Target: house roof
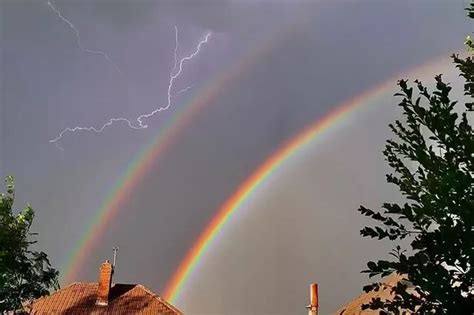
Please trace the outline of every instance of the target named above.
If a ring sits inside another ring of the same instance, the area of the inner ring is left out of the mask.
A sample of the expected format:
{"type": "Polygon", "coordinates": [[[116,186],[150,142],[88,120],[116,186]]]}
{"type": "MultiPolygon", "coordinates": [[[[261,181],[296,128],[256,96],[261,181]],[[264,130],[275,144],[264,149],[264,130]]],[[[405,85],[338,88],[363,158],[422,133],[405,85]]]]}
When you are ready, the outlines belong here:
{"type": "Polygon", "coordinates": [[[110,291],[108,306],[96,306],[98,283],[82,283],[76,282],[48,296],[43,297],[33,302],[30,307],[30,314],[116,314],[150,314],[181,315],[182,312],[143,286],[138,284],[117,284],[113,285],[110,291]]]}
{"type": "Polygon", "coordinates": [[[378,297],[382,300],[389,300],[394,297],[391,292],[391,288],[397,285],[398,282],[403,281],[404,277],[395,273],[388,276],[380,281],[385,285],[378,291],[371,291],[367,293],[362,294],[352,301],[346,305],[342,307],[333,314],[338,315],[379,314],[380,310],[366,310],[362,311],[361,306],[370,302],[373,298],[378,297]]]}

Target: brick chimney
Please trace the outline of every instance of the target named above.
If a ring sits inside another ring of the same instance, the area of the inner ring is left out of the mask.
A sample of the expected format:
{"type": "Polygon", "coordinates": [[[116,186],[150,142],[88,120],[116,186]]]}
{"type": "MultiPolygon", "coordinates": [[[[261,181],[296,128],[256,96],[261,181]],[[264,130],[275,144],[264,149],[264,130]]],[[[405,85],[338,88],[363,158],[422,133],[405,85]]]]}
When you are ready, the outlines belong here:
{"type": "Polygon", "coordinates": [[[308,315],[318,315],[319,302],[318,299],[318,285],[316,284],[311,284],[310,287],[310,305],[307,306],[308,311],[308,315]]]}
{"type": "Polygon", "coordinates": [[[107,259],[105,262],[100,265],[99,274],[98,291],[97,296],[96,305],[101,306],[107,306],[109,301],[109,294],[111,286],[113,271],[113,267],[107,259]]]}

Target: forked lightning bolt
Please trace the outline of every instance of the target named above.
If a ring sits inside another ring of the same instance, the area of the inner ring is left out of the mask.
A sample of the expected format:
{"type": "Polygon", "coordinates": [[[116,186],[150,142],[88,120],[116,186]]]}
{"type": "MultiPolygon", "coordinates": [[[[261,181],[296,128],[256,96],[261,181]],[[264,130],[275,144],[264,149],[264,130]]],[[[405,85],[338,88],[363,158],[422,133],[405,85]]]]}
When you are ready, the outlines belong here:
{"type": "MultiPolygon", "coordinates": [[[[146,128],[148,126],[142,122],[143,118],[148,118],[154,115],[159,112],[166,110],[171,106],[171,99],[172,97],[171,92],[175,79],[179,77],[182,72],[184,62],[188,61],[192,59],[197,55],[198,55],[202,46],[207,43],[209,38],[211,34],[207,33],[204,39],[199,42],[195,51],[190,55],[183,58],[179,61],[178,66],[175,62],[175,66],[172,71],[170,76],[167,93],[167,104],[162,107],[158,107],[150,113],[141,115],[137,119],[140,127],[146,128]],[[173,74],[174,70],[176,72],[173,74]]],[[[177,37],[178,39],[178,30],[175,25],[176,43],[176,47],[178,42],[177,37]]],[[[189,88],[189,87],[179,91],[181,92],[189,88]]],[[[175,60],[176,62],[176,50],[175,48],[175,60]]]]}
{"type": "Polygon", "coordinates": [[[101,55],[106,61],[114,67],[116,71],[122,75],[123,75],[123,73],[120,69],[110,58],[104,51],[96,50],[92,50],[87,48],[82,44],[81,37],[79,31],[72,22],[63,16],[59,9],[54,6],[51,0],[47,0],[47,4],[56,14],[61,20],[69,26],[69,27],[74,33],[76,37],[76,41],[78,46],[81,50],[82,51],[88,53],[101,55]]]}
{"type": "Polygon", "coordinates": [[[193,86],[189,86],[179,91],[174,95],[171,94],[175,80],[182,74],[184,63],[191,60],[199,54],[203,45],[207,44],[212,33],[207,33],[204,37],[198,44],[195,50],[189,55],[178,60],[177,52],[178,48],[178,29],[175,25],[175,40],[174,61],[174,65],[169,77],[167,93],[167,101],[165,105],[157,107],[149,113],[138,116],[134,122],[126,118],[110,118],[105,124],[98,128],[94,127],[68,127],[61,131],[57,137],[48,142],[57,144],[58,141],[61,140],[66,133],[72,133],[78,131],[88,131],[98,133],[100,133],[116,122],[123,122],[127,124],[129,128],[136,129],[144,129],[149,126],[142,120],[149,118],[162,111],[169,109],[172,104],[171,99],[175,97],[191,88],[193,86]]]}

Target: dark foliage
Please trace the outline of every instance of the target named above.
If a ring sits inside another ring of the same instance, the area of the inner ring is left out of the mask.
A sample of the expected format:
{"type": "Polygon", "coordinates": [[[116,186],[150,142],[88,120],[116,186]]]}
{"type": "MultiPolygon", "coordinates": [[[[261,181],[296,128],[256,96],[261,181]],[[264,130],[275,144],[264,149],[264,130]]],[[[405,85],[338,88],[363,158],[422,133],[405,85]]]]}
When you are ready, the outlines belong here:
{"type": "Polygon", "coordinates": [[[0,193],[0,313],[8,311],[20,311],[25,304],[36,298],[49,294],[49,289],[54,289],[58,288],[58,272],[52,268],[47,256],[44,252],[31,251],[31,246],[37,242],[31,238],[36,234],[30,232],[30,227],[33,221],[34,215],[34,210],[29,205],[17,214],[13,214],[14,192],[15,192],[13,178],[10,176],[5,179],[7,192],[5,193],[0,193]]]}
{"type": "MultiPolygon", "coordinates": [[[[406,279],[390,290],[394,296],[391,300],[374,299],[362,308],[378,310],[382,313],[397,314],[403,313],[474,314],[474,181],[474,139],[471,125],[474,102],[474,63],[471,55],[465,58],[454,55],[453,60],[465,81],[464,92],[468,99],[463,109],[450,98],[451,85],[444,82],[441,75],[435,76],[436,88],[431,92],[418,80],[412,88],[405,79],[398,82],[401,92],[395,95],[402,98],[400,104],[404,117],[403,122],[398,120],[388,126],[398,138],[388,140],[383,153],[388,164],[394,171],[386,177],[388,182],[396,185],[406,200],[405,204],[385,203],[380,211],[373,211],[362,206],[358,209],[362,214],[377,221],[376,226],[363,228],[360,233],[366,237],[391,240],[397,244],[391,254],[392,260],[370,261],[367,265],[368,269],[363,271],[371,277],[378,275],[383,276],[396,272],[406,279]],[[406,238],[410,241],[410,248],[402,250],[400,240],[406,238]]],[[[379,282],[363,287],[366,292],[382,290],[383,284],[379,282]]],[[[469,17],[474,18],[474,1],[467,10],[469,17]]],[[[472,53],[472,42],[468,36],[466,43],[472,53]]]]}

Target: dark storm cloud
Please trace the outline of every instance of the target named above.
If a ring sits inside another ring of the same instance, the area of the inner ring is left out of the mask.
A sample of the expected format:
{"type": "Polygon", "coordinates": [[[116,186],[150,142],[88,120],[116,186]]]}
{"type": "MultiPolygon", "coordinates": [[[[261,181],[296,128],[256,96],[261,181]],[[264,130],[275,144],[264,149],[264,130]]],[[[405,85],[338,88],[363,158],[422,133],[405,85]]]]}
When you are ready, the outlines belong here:
{"type": "MultiPolygon", "coordinates": [[[[277,18],[281,19],[290,16],[293,12],[284,9],[283,7],[296,8],[288,3],[282,3],[270,8],[263,2],[245,2],[221,0],[191,1],[155,1],[149,0],[127,1],[98,1],[89,0],[81,2],[80,7],[92,17],[104,25],[109,25],[120,30],[129,30],[148,22],[152,19],[172,21],[181,21],[189,25],[218,32],[226,32],[241,27],[244,20],[249,26],[256,27],[263,25],[275,23],[277,18]]],[[[55,1],[58,6],[69,7],[74,4],[77,11],[77,7],[72,1],[55,1]]]]}
{"type": "Polygon", "coordinates": [[[226,31],[234,26],[238,23],[239,16],[244,12],[239,6],[233,6],[230,1],[209,0],[204,3],[197,1],[165,1],[160,3],[158,8],[161,15],[171,16],[191,22],[200,27],[216,31],[226,31]]]}
{"type": "Polygon", "coordinates": [[[126,30],[133,29],[142,25],[151,18],[153,17],[155,10],[159,5],[156,1],[148,0],[128,1],[120,0],[122,1],[101,0],[97,1],[90,0],[86,1],[82,1],[86,4],[89,11],[96,19],[106,25],[108,24],[120,30],[126,30]]]}

